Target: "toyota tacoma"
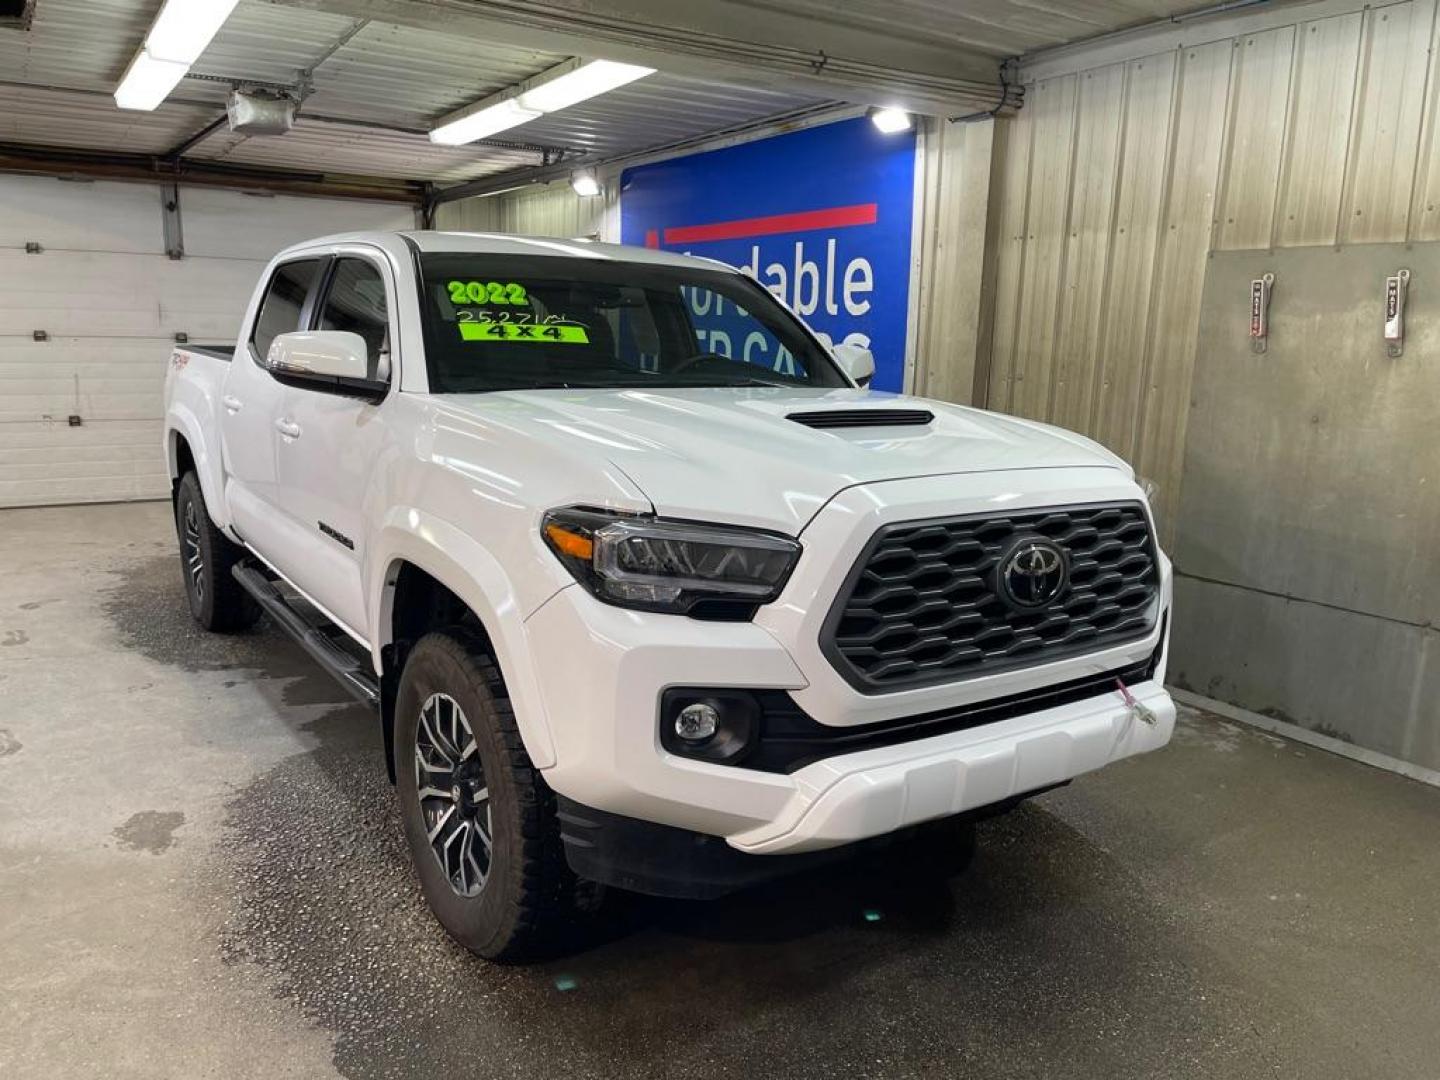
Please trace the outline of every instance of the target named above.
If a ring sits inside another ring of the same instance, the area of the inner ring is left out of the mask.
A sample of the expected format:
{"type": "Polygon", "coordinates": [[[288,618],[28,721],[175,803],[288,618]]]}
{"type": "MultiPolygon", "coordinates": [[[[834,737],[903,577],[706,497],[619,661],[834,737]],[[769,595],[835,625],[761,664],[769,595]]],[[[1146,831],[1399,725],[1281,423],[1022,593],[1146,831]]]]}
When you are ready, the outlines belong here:
{"type": "Polygon", "coordinates": [[[654,250],[494,235],[417,232],[352,234],[308,242],[277,255],[258,284],[234,348],[176,347],[166,376],[165,441],[186,592],[193,617],[213,632],[249,627],[263,611],[379,716],[403,826],[423,894],[448,933],[481,956],[512,960],[544,949],[596,883],[658,895],[708,898],[870,845],[919,839],[963,861],[977,817],[1169,740],[1176,714],[1163,685],[1171,579],[1143,486],[1124,462],[1091,440],[1032,421],[867,389],[874,358],[852,342],[831,347],[749,275],[718,263],[654,250]]]}

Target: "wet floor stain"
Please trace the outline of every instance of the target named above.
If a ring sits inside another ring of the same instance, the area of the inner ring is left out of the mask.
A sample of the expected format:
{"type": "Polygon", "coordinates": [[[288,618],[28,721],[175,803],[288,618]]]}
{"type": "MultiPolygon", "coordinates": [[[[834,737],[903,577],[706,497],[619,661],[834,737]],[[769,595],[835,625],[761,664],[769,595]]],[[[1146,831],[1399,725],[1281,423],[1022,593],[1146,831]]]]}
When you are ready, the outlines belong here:
{"type": "Polygon", "coordinates": [[[14,755],[22,749],[22,743],[7,729],[0,729],[0,758],[14,755]]]}
{"type": "MultiPolygon", "coordinates": [[[[172,552],[136,560],[117,569],[114,584],[102,596],[101,608],[118,635],[121,648],[133,650],[154,661],[190,672],[233,672],[246,669],[263,680],[285,680],[281,699],[288,705],[323,705],[353,700],[293,642],[263,617],[253,628],[233,633],[218,634],[205,631],[191,617],[184,591],[178,554],[172,552]]],[[[239,684],[236,680],[226,680],[227,689],[239,684]]]]}
{"type": "Polygon", "coordinates": [[[982,826],[980,856],[970,872],[953,880],[886,859],[857,861],[707,904],[611,895],[605,918],[580,949],[535,967],[501,967],[478,960],[451,942],[426,911],[404,847],[393,790],[385,775],[377,732],[354,726],[338,711],[313,728],[322,745],[282,763],[247,787],[231,804],[216,872],[232,900],[221,943],[227,960],[260,965],[276,992],[335,1035],[335,1064],[351,1079],[475,1072],[496,1076],[635,1077],[1047,1076],[1248,1077],[1272,1074],[1277,1017],[1262,1020],[1166,904],[1110,856],[1043,808],[1032,805],[982,826]]]}
{"type": "Polygon", "coordinates": [[[26,644],[30,639],[26,632],[18,630],[5,631],[3,638],[0,638],[0,647],[11,647],[26,644]]]}
{"type": "Polygon", "coordinates": [[[118,840],[123,849],[147,852],[157,856],[175,844],[174,832],[185,824],[185,815],[178,811],[143,811],[133,815],[113,831],[112,835],[118,840]]]}

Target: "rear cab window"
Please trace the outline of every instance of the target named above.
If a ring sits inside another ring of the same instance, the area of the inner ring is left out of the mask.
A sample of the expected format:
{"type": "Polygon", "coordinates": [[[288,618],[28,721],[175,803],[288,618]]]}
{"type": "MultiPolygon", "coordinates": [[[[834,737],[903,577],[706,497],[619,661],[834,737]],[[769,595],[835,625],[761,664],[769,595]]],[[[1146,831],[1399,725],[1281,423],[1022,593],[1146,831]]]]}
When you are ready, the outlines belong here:
{"type": "Polygon", "coordinates": [[[301,329],[301,319],[307,298],[315,286],[323,260],[318,257],[287,262],[277,267],[272,276],[260,305],[250,337],[250,343],[256,363],[263,367],[271,345],[276,336],[301,329]]]}

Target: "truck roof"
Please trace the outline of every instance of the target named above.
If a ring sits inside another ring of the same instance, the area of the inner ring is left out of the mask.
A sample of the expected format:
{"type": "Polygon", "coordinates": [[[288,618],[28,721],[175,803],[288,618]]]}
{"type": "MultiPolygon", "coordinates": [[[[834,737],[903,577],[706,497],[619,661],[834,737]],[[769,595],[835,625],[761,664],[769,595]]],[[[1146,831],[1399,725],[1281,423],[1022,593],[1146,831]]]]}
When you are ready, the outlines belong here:
{"type": "Polygon", "coordinates": [[[384,247],[400,236],[414,243],[422,253],[455,253],[552,256],[595,259],[656,265],[685,266],[698,269],[734,268],[713,259],[691,256],[645,247],[594,242],[588,240],[492,233],[418,230],[393,232],[381,231],[357,232],[315,238],[294,246],[285,253],[335,243],[369,243],[384,247]]]}

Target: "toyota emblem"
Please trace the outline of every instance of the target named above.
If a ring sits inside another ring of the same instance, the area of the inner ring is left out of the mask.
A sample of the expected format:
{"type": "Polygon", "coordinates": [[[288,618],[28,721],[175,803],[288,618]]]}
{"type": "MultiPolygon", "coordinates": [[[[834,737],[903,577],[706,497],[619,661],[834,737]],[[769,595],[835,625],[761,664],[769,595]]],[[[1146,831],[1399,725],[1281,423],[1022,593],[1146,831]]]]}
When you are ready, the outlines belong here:
{"type": "Polygon", "coordinates": [[[1064,591],[1068,582],[1069,569],[1067,553],[1060,546],[1042,536],[1021,537],[1000,560],[998,574],[999,591],[1002,597],[1017,608],[1033,609],[1045,606],[1058,598],[1064,591]]]}

